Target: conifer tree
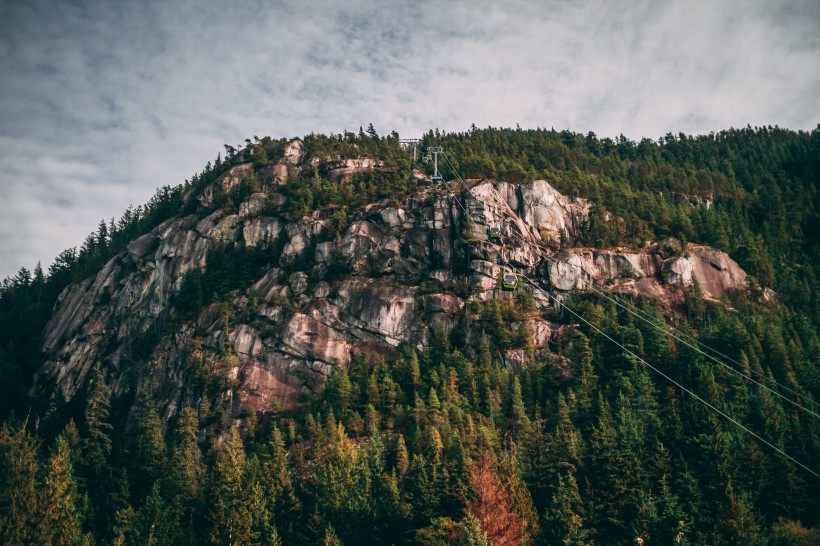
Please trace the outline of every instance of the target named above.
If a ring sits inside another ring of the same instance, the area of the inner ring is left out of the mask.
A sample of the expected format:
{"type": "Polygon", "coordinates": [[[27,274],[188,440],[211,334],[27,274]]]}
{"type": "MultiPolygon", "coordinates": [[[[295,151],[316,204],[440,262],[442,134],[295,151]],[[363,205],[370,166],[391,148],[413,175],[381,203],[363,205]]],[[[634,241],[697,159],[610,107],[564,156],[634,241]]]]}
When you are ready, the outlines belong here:
{"type": "Polygon", "coordinates": [[[91,384],[91,390],[85,412],[85,421],[87,430],[83,443],[83,461],[94,478],[99,479],[103,474],[111,449],[111,424],[108,420],[110,405],[105,379],[99,365],[94,367],[94,374],[91,384]]]}
{"type": "Polygon", "coordinates": [[[322,542],[322,546],[344,546],[337,536],[335,531],[331,525],[327,525],[322,542]]]}
{"type": "Polygon", "coordinates": [[[79,484],[87,493],[94,509],[89,516],[93,519],[89,523],[93,530],[101,531],[109,528],[114,509],[110,504],[113,484],[113,478],[111,474],[110,457],[112,446],[111,438],[113,427],[109,420],[110,403],[109,394],[101,368],[98,363],[94,369],[85,413],[86,433],[81,442],[81,457],[78,458],[79,468],[87,479],[79,484]]]}
{"type": "Polygon", "coordinates": [[[28,433],[23,426],[4,423],[0,428],[0,538],[4,544],[11,546],[21,546],[35,543],[39,525],[40,503],[37,478],[38,470],[37,456],[38,440],[28,433]]]}
{"type": "Polygon", "coordinates": [[[482,529],[479,521],[469,510],[460,524],[460,530],[459,545],[466,546],[491,546],[491,543],[482,529]]]}
{"type": "Polygon", "coordinates": [[[175,431],[175,441],[171,456],[170,473],[168,477],[168,485],[175,514],[182,535],[188,538],[187,543],[191,544],[196,536],[197,531],[195,522],[199,514],[197,508],[199,504],[203,477],[203,457],[198,443],[199,431],[199,423],[196,411],[192,408],[186,407],[181,412],[175,431]]]}
{"type": "Polygon", "coordinates": [[[356,542],[361,542],[368,532],[361,524],[373,515],[372,475],[368,470],[367,462],[353,441],[348,437],[342,424],[338,423],[330,432],[326,441],[316,454],[313,473],[311,477],[311,490],[320,509],[343,539],[356,538],[356,542]]]}
{"type": "Polygon", "coordinates": [[[293,524],[301,504],[296,492],[282,434],[277,425],[272,428],[270,439],[261,455],[261,471],[262,481],[269,504],[280,529],[284,532],[293,524]]]}
{"type": "Polygon", "coordinates": [[[59,546],[77,545],[80,541],[81,535],[81,518],[77,508],[77,487],[72,462],[72,457],[68,441],[61,435],[57,440],[56,445],[48,466],[48,472],[45,478],[40,505],[40,520],[37,526],[41,533],[40,538],[41,543],[59,546]]]}
{"type": "Polygon", "coordinates": [[[223,445],[218,449],[211,473],[211,482],[208,489],[209,508],[208,515],[210,530],[208,537],[210,543],[216,545],[228,544],[237,546],[253,544],[258,537],[254,530],[254,516],[251,505],[254,498],[246,487],[246,469],[247,463],[243,443],[236,428],[231,428],[225,436],[223,445]]]}
{"type": "Polygon", "coordinates": [[[396,468],[402,478],[407,472],[410,465],[408,452],[403,435],[399,434],[397,439],[396,450],[396,468]]]}
{"type": "Polygon", "coordinates": [[[549,544],[562,544],[566,546],[581,546],[589,543],[589,532],[584,528],[583,509],[583,503],[578,490],[577,484],[572,472],[563,472],[558,474],[558,483],[551,503],[546,512],[544,530],[550,539],[549,544]]]}
{"type": "Polygon", "coordinates": [[[474,496],[467,504],[469,511],[478,519],[481,529],[491,544],[502,546],[509,546],[518,545],[526,542],[529,536],[525,520],[514,511],[513,500],[510,493],[501,481],[493,468],[492,459],[487,455],[482,455],[471,465],[470,474],[470,487],[474,496]]]}
{"type": "Polygon", "coordinates": [[[510,411],[511,427],[515,434],[520,437],[524,435],[529,431],[530,425],[530,420],[526,413],[522,393],[521,384],[518,377],[513,376],[512,390],[510,402],[510,411]]]}
{"type": "Polygon", "coordinates": [[[136,546],[140,545],[155,546],[170,544],[173,538],[174,526],[174,521],[166,501],[161,493],[159,481],[153,483],[149,493],[140,509],[134,514],[133,523],[126,537],[127,543],[136,546]]]}
{"type": "Polygon", "coordinates": [[[134,417],[133,434],[129,437],[128,448],[129,456],[128,461],[131,471],[131,479],[132,491],[137,499],[142,499],[147,495],[154,481],[163,476],[167,467],[167,460],[166,447],[160,418],[149,395],[143,394],[137,402],[134,417]]]}

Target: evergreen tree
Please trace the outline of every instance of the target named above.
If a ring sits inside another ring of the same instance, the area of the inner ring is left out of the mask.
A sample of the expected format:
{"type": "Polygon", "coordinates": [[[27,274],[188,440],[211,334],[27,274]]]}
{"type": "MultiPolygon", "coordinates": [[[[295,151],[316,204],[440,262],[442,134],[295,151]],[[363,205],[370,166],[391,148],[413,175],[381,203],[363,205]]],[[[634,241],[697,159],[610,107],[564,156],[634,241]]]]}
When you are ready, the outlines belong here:
{"type": "Polygon", "coordinates": [[[404,476],[407,472],[410,466],[409,459],[409,455],[403,435],[399,434],[396,447],[396,468],[398,471],[400,476],[404,476]]]}
{"type": "Polygon", "coordinates": [[[529,534],[526,521],[514,511],[512,496],[501,481],[493,468],[492,461],[488,455],[483,455],[472,464],[470,470],[470,485],[473,495],[473,499],[467,503],[469,510],[479,522],[481,529],[491,544],[512,546],[524,543],[528,540],[529,534]]]}
{"type": "Polygon", "coordinates": [[[112,488],[114,487],[111,464],[112,436],[113,427],[109,420],[110,403],[109,394],[101,367],[96,365],[93,372],[85,413],[86,433],[81,442],[81,457],[78,457],[78,470],[82,471],[85,479],[80,481],[80,488],[87,493],[92,509],[88,515],[90,528],[99,535],[110,528],[115,509],[112,505],[112,488]]]}
{"type": "Polygon", "coordinates": [[[549,539],[549,544],[562,544],[568,546],[581,546],[589,543],[589,532],[584,528],[583,509],[583,503],[574,477],[571,472],[559,474],[557,487],[551,503],[546,512],[544,529],[549,539]]]}
{"type": "Polygon", "coordinates": [[[76,506],[77,498],[77,487],[73,469],[71,452],[68,442],[64,436],[60,436],[57,440],[54,452],[52,454],[43,486],[39,521],[37,526],[40,531],[40,543],[61,546],[75,545],[80,543],[81,535],[81,517],[76,506]]]}
{"type": "Polygon", "coordinates": [[[492,546],[486,535],[482,530],[480,522],[475,516],[468,512],[460,524],[460,535],[458,544],[465,546],[492,546]]]}
{"type": "Polygon", "coordinates": [[[212,471],[208,490],[209,508],[207,517],[210,527],[208,538],[210,543],[216,545],[227,544],[237,546],[255,544],[260,535],[254,528],[254,505],[259,495],[246,488],[246,471],[247,463],[243,443],[236,428],[231,428],[225,436],[223,445],[218,448],[212,471]]]}
{"type": "Polygon", "coordinates": [[[530,425],[530,421],[525,409],[522,393],[521,384],[518,377],[514,376],[512,380],[512,391],[510,405],[510,411],[511,427],[514,433],[520,437],[524,435],[529,431],[530,425]]]}
{"type": "Polygon", "coordinates": [[[203,457],[198,443],[199,431],[199,423],[196,411],[192,408],[186,407],[181,412],[175,431],[175,441],[171,456],[170,472],[167,486],[170,492],[174,517],[178,525],[180,534],[188,539],[179,542],[193,544],[198,532],[196,523],[199,518],[198,506],[200,501],[203,477],[203,457]]]}
{"type": "Polygon", "coordinates": [[[154,482],[165,474],[167,463],[166,447],[160,418],[152,402],[147,394],[143,394],[136,404],[132,434],[129,439],[127,447],[129,456],[127,460],[130,468],[130,481],[135,498],[142,499],[147,495],[154,482]]]}
{"type": "Polygon", "coordinates": [[[148,546],[168,544],[172,542],[174,521],[166,502],[161,493],[159,482],[155,482],[152,487],[142,506],[133,516],[133,521],[126,538],[128,544],[136,546],[142,544],[148,546]]]}
{"type": "Polygon", "coordinates": [[[261,480],[264,487],[265,495],[275,519],[283,532],[291,529],[300,508],[300,501],[296,493],[284,440],[278,426],[274,426],[271,432],[271,437],[261,456],[261,480]]]}
{"type": "Polygon", "coordinates": [[[11,546],[34,544],[40,528],[40,503],[37,478],[38,470],[37,456],[38,440],[27,432],[24,426],[5,423],[0,427],[0,537],[4,544],[11,546]]]}

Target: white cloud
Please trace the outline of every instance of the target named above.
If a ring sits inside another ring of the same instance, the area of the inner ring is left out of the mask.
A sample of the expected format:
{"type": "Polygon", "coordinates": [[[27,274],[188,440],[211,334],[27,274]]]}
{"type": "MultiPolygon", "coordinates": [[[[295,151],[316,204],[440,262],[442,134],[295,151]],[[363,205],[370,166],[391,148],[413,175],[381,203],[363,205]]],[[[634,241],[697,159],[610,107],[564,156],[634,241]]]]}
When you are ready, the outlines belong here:
{"type": "Polygon", "coordinates": [[[582,2],[550,1],[374,2],[292,1],[75,3],[35,1],[6,5],[0,27],[0,238],[0,277],[41,260],[46,264],[63,248],[78,245],[103,217],[119,216],[129,203],[143,204],[158,186],[180,183],[218,154],[224,142],[236,145],[252,135],[288,136],[355,129],[372,121],[381,133],[395,129],[408,137],[434,127],[457,132],[478,125],[567,128],[602,135],[656,138],[668,132],[702,133],[734,126],[773,124],[811,130],[820,120],[820,68],[818,64],[820,9],[816,2],[689,2],[582,2]]]}

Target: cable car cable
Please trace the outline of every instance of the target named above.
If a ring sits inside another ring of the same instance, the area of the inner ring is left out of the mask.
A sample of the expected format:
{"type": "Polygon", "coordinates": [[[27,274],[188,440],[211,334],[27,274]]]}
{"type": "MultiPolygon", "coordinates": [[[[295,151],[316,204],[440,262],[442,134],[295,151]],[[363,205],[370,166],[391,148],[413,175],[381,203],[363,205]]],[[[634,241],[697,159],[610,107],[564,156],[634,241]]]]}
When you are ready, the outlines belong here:
{"type": "MultiPolygon", "coordinates": [[[[590,275],[577,265],[566,262],[560,262],[549,256],[543,257],[549,262],[556,265],[563,264],[569,265],[577,268],[590,277],[590,286],[594,292],[659,330],[669,335],[674,339],[687,346],[735,374],[759,386],[816,418],[820,418],[820,414],[808,408],[755,379],[749,375],[721,361],[714,356],[705,352],[685,339],[683,333],[669,325],[659,323],[651,319],[651,316],[635,307],[634,310],[621,303],[619,298],[613,296],[614,294],[608,291],[590,275]]],[[[805,397],[761,373],[750,368],[747,370],[765,378],[778,386],[814,403],[811,399],[805,397]]],[[[690,336],[685,336],[702,345],[708,347],[690,336]]]]}

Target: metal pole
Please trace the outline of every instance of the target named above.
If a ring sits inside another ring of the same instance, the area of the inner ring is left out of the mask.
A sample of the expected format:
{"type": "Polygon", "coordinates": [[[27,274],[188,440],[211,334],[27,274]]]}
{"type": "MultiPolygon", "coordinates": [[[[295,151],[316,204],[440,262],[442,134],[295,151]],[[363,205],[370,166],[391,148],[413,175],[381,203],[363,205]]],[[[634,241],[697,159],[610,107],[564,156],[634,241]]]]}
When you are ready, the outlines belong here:
{"type": "Polygon", "coordinates": [[[429,153],[433,155],[434,169],[434,173],[431,179],[431,183],[434,184],[438,182],[443,182],[443,178],[440,174],[438,170],[438,154],[443,153],[443,147],[439,146],[436,146],[428,148],[429,153]]]}

